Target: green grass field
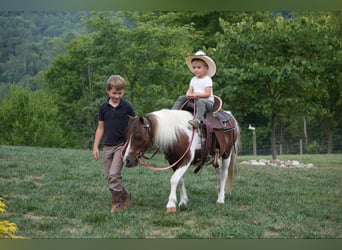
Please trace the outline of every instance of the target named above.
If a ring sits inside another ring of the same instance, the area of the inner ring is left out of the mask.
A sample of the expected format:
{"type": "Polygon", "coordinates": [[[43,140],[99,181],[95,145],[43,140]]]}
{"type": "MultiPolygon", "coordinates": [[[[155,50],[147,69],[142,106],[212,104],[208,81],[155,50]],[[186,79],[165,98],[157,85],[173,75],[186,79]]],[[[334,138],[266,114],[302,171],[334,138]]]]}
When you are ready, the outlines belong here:
{"type": "MultiPolygon", "coordinates": [[[[93,161],[90,150],[55,149],[47,148],[0,146],[0,194],[7,206],[7,212],[0,215],[0,220],[8,220],[17,224],[19,231],[16,236],[35,238],[189,238],[234,238],[238,239],[245,238],[342,238],[342,199],[341,195],[342,155],[288,155],[278,157],[282,159],[290,159],[315,164],[315,168],[308,169],[290,168],[281,168],[266,166],[250,166],[238,164],[233,189],[226,197],[225,205],[216,205],[217,193],[217,184],[215,170],[210,166],[205,167],[197,174],[193,174],[193,167],[184,175],[189,198],[188,208],[178,209],[177,214],[167,214],[165,210],[170,188],[169,181],[172,171],[152,171],[139,166],[132,169],[124,168],[124,181],[126,186],[132,193],[132,205],[130,209],[117,213],[110,213],[111,197],[102,174],[102,161],[93,161]]],[[[167,165],[160,154],[149,163],[159,166],[167,165]]],[[[238,162],[249,159],[271,158],[267,157],[240,156],[238,162]]]]}

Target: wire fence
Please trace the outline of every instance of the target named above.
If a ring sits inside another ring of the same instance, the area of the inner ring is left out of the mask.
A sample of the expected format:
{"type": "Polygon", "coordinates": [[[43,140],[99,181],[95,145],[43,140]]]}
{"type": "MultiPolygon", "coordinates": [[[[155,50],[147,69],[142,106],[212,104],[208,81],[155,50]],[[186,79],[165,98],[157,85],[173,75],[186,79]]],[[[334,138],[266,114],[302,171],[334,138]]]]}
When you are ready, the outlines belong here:
{"type": "MultiPolygon", "coordinates": [[[[324,142],[316,143],[318,142],[308,144],[304,143],[301,139],[297,142],[285,145],[279,144],[276,145],[276,155],[291,154],[328,154],[328,143],[324,142]]],[[[253,145],[241,145],[239,149],[239,154],[242,155],[272,155],[272,150],[271,145],[257,145],[255,149],[253,149],[253,145]]],[[[338,154],[342,153],[342,144],[336,144],[332,146],[332,147],[329,153],[338,154]]]]}

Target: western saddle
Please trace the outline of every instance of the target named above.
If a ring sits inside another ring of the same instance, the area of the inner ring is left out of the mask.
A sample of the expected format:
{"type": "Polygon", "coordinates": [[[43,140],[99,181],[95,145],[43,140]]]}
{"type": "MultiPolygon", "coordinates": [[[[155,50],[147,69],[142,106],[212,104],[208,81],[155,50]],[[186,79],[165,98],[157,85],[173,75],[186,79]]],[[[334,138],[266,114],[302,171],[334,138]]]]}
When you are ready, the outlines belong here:
{"type": "MultiPolygon", "coordinates": [[[[220,97],[214,95],[214,104],[212,110],[206,113],[204,122],[200,126],[199,131],[200,136],[204,139],[201,148],[196,154],[193,163],[197,165],[197,167],[194,172],[197,173],[202,167],[206,163],[212,163],[216,169],[219,166],[218,159],[220,157],[224,154],[226,149],[225,144],[226,144],[225,133],[235,129],[236,125],[235,121],[230,114],[222,110],[222,101],[220,97]]],[[[187,100],[180,109],[188,111],[194,113],[195,106],[193,100],[187,100]]]]}

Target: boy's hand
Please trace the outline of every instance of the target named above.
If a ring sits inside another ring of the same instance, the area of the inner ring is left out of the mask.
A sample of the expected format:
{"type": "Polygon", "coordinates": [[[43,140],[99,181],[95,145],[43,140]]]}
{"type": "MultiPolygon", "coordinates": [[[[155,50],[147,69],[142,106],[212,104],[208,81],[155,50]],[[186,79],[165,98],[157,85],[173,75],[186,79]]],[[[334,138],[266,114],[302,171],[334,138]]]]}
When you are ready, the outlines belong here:
{"type": "Polygon", "coordinates": [[[196,99],[196,94],[189,94],[185,96],[188,98],[186,99],[196,99]]]}
{"type": "Polygon", "coordinates": [[[93,158],[96,160],[100,159],[99,158],[99,150],[97,149],[93,149],[93,158]]]}

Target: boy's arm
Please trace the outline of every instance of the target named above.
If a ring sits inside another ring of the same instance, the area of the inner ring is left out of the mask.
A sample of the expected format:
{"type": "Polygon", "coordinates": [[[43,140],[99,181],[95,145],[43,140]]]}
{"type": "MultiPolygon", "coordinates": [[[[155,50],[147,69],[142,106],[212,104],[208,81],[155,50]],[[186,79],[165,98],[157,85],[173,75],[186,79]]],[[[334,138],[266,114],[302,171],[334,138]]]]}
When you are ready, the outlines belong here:
{"type": "Polygon", "coordinates": [[[189,99],[193,99],[194,97],[193,91],[193,87],[190,85],[186,93],[186,97],[189,99]]]}
{"type": "Polygon", "coordinates": [[[211,91],[212,87],[207,87],[206,86],[205,91],[204,93],[193,93],[193,90],[190,95],[189,93],[188,95],[188,91],[187,94],[187,98],[190,99],[204,98],[208,98],[211,94],[211,91]]]}
{"type": "Polygon", "coordinates": [[[100,159],[99,158],[99,146],[104,133],[104,121],[98,121],[98,126],[96,130],[94,142],[93,149],[93,158],[96,160],[100,159]]]}
{"type": "Polygon", "coordinates": [[[212,87],[205,87],[205,92],[203,93],[196,93],[195,95],[196,97],[194,98],[207,98],[211,95],[211,91],[212,87]]]}

